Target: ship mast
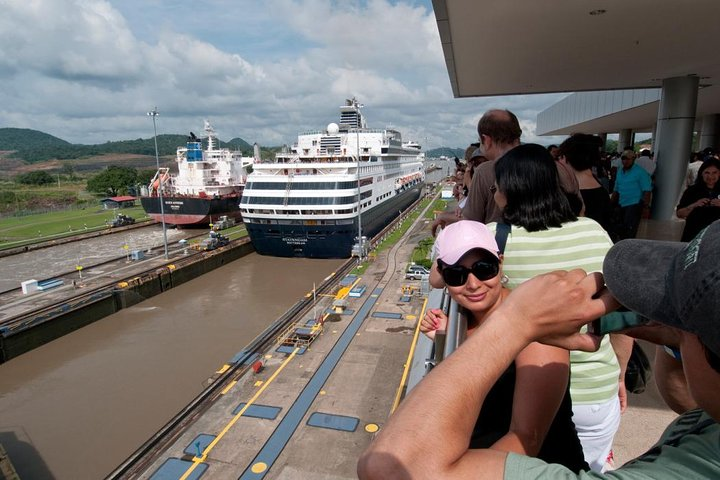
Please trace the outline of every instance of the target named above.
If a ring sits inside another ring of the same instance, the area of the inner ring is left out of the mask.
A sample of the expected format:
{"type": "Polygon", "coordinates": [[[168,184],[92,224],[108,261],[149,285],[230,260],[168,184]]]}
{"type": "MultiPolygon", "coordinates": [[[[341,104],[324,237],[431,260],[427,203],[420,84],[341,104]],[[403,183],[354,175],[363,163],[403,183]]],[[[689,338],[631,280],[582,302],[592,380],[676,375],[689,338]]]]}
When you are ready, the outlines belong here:
{"type": "Polygon", "coordinates": [[[204,131],[206,132],[208,141],[208,146],[206,150],[211,151],[215,149],[214,143],[214,139],[215,133],[213,128],[207,119],[204,122],[204,131]]]}

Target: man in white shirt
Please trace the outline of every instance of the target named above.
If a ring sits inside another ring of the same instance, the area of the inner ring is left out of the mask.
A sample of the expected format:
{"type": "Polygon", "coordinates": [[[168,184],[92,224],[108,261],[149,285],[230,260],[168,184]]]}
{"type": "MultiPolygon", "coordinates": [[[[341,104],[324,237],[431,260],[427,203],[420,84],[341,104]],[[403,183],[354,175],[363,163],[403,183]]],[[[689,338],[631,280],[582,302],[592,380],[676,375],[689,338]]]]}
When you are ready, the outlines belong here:
{"type": "Polygon", "coordinates": [[[640,153],[638,158],[634,162],[647,171],[648,174],[652,177],[656,168],[656,164],[649,150],[643,149],[640,153]]]}

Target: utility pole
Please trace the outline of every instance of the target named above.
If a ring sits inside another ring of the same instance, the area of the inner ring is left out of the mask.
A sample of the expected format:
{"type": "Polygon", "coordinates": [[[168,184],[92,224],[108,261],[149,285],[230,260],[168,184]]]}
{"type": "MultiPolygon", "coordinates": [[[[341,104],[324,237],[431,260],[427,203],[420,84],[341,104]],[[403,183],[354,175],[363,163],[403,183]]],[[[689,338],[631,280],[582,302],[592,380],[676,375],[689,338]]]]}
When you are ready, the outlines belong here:
{"type": "Polygon", "coordinates": [[[147,115],[152,117],[154,132],[155,155],[158,174],[158,192],[160,205],[164,243],[164,258],[168,260],[168,248],[166,228],[164,213],[163,190],[163,176],[160,172],[156,124],[156,118],[159,114],[156,106],[153,111],[147,113],[147,115]]]}

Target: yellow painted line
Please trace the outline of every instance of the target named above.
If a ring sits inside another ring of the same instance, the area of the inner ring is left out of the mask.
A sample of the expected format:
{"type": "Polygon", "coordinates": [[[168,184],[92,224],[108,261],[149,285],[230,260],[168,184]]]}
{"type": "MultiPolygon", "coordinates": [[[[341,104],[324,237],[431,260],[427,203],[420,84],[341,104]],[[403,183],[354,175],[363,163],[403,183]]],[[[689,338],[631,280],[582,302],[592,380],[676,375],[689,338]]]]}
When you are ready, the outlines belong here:
{"type": "MultiPolygon", "coordinates": [[[[399,405],[401,397],[409,372],[414,354],[415,347],[420,333],[420,327],[421,321],[418,321],[416,327],[412,343],[405,365],[402,377],[396,393],[395,399],[390,413],[393,413],[399,405]]],[[[420,319],[424,318],[424,313],[426,308],[428,299],[426,297],[421,310],[420,319]]]]}
{"type": "Polygon", "coordinates": [[[219,370],[215,372],[218,374],[221,374],[227,371],[230,367],[230,365],[226,364],[219,370]]]}
{"type": "Polygon", "coordinates": [[[204,462],[210,452],[240,418],[248,408],[252,405],[292,359],[295,357],[300,348],[296,347],[293,351],[265,383],[246,404],[226,425],[212,442],[204,450],[201,457],[193,457],[193,463],[178,480],[186,480],[189,476],[197,467],[200,463],[204,462]]]}
{"type": "Polygon", "coordinates": [[[221,395],[225,395],[226,394],[234,387],[237,382],[236,380],[233,380],[226,388],[221,391],[221,395]]]}
{"type": "Polygon", "coordinates": [[[362,277],[358,277],[354,283],[348,287],[341,288],[335,296],[335,298],[339,300],[344,299],[355,286],[361,281],[362,277]]]}

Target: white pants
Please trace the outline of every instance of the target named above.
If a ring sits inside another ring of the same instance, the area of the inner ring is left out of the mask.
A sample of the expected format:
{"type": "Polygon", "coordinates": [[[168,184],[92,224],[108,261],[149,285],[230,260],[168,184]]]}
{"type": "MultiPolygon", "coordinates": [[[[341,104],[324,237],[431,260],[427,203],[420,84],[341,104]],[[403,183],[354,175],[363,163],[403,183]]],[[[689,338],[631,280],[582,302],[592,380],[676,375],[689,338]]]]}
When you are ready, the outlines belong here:
{"type": "Polygon", "coordinates": [[[573,405],[573,420],[583,449],[585,460],[593,471],[602,472],[613,442],[614,436],[619,427],[621,414],[619,399],[615,398],[604,404],[573,405]]]}

